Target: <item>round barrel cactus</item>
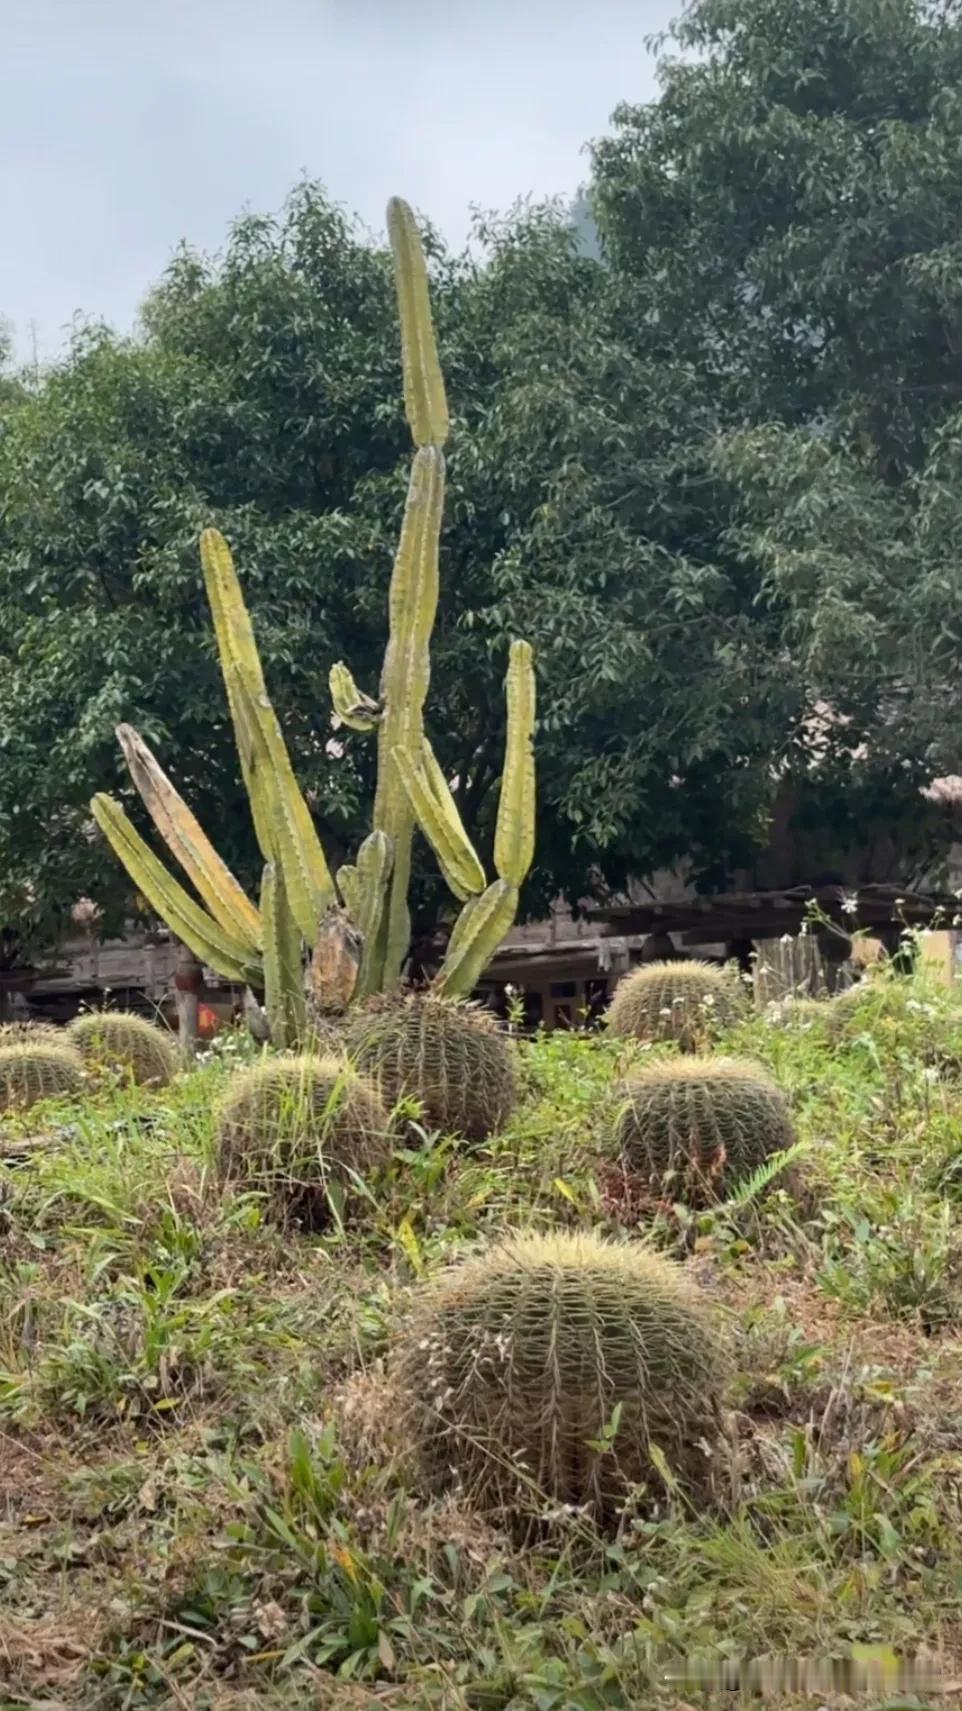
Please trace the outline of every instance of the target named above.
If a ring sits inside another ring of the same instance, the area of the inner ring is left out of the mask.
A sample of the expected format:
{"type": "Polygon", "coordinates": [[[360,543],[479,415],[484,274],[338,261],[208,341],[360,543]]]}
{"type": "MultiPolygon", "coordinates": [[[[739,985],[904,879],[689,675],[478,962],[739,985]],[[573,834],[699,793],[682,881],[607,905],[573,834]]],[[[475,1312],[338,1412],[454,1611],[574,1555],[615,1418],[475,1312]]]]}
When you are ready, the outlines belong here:
{"type": "Polygon", "coordinates": [[[121,1011],[97,1011],[78,1016],[69,1026],[67,1034],[90,1069],[116,1068],[138,1085],[166,1086],[177,1071],[177,1054],[173,1036],[141,1016],[121,1011]]]}
{"type": "Polygon", "coordinates": [[[400,1410],[426,1486],[433,1491],[457,1484],[482,1511],[511,1516],[545,1501],[585,1507],[601,1518],[635,1483],[662,1490],[650,1450],[656,1445],[680,1479],[704,1477],[705,1459],[700,1444],[715,1429],[728,1360],[718,1320],[677,1266],[636,1243],[619,1245],[588,1234],[559,1233],[548,1235],[521,1234],[452,1268],[424,1289],[399,1340],[394,1367],[400,1410]]]}
{"type": "Polygon", "coordinates": [[[868,977],[834,995],[826,1005],[826,1019],[831,1037],[837,1040],[864,1031],[871,1023],[901,1021],[906,1019],[908,1002],[913,996],[911,989],[898,980],[868,977]]]}
{"type": "Polygon", "coordinates": [[[766,1009],[766,1019],[774,1025],[792,1029],[806,1029],[819,1026],[829,1026],[831,1019],[831,999],[800,995],[789,995],[771,1003],[766,1009]]]}
{"type": "Polygon", "coordinates": [[[760,1066],[744,1060],[709,1057],[677,1057],[654,1064],[627,1079],[614,1127],[614,1138],[626,1173],[656,1192],[690,1204],[703,1203],[723,1193],[774,1154],[793,1144],[796,1138],[788,1102],[780,1089],[760,1066]]]}
{"type": "Polygon", "coordinates": [[[320,1229],[330,1219],[332,1187],[338,1194],[391,1155],[390,1122],[377,1091],[344,1059],[306,1054],[296,1057],[276,1057],[236,1073],[215,1119],[220,1175],[230,1185],[264,1194],[273,1211],[320,1229]]]}
{"type": "Polygon", "coordinates": [[[84,1080],[82,1059],[69,1043],[41,1040],[35,1043],[0,1044],[0,1111],[28,1108],[42,1099],[70,1096],[81,1092],[84,1080]]]}
{"type": "Polygon", "coordinates": [[[607,1014],[607,1026],[612,1035],[650,1042],[673,1041],[684,1051],[696,1051],[710,1043],[719,1031],[736,1023],[746,1013],[746,998],[737,977],[727,969],[696,960],[642,964],[619,982],[607,1014]]]}
{"type": "Polygon", "coordinates": [[[374,1081],[388,1106],[407,1096],[418,1099],[425,1124],[435,1129],[464,1136],[470,1140],[482,1140],[501,1126],[515,1109],[519,1094],[515,1046],[492,1015],[474,1003],[416,993],[401,999],[375,1000],[350,1019],[346,1039],[348,1053],[362,1071],[374,1081]]]}
{"type": "Polygon", "coordinates": [[[46,1044],[61,1045],[67,1040],[66,1031],[53,1024],[30,1020],[26,1021],[10,1022],[0,1025],[0,1047],[23,1044],[46,1044]]]}

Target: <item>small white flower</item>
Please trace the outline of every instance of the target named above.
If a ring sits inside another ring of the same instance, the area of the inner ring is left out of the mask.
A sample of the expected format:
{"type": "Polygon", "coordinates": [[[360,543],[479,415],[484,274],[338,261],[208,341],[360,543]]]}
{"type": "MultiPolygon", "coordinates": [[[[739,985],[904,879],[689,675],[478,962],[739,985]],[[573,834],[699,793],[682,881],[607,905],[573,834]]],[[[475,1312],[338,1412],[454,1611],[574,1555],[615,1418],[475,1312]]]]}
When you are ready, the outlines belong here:
{"type": "Polygon", "coordinates": [[[853,895],[843,899],[840,906],[843,913],[849,915],[856,915],[858,904],[857,896],[853,895]]]}

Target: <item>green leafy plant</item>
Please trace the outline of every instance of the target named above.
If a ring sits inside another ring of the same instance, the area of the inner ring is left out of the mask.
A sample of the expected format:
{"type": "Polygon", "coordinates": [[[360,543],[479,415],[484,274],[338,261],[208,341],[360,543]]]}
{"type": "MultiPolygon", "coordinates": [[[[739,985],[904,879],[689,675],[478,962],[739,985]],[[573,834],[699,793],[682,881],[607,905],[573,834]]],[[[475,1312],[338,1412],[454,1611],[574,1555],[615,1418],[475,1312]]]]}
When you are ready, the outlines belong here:
{"type": "Polygon", "coordinates": [[[478,1005],[430,994],[411,994],[398,1001],[384,998],[354,1012],[347,1030],[347,1050],[362,1072],[375,1082],[389,1106],[408,1096],[418,1099],[423,1122],[435,1129],[480,1141],[499,1128],[510,1115],[518,1102],[519,1086],[515,1047],[493,1017],[478,1005]]]}
{"type": "Polygon", "coordinates": [[[408,898],[414,829],[420,826],[462,908],[435,983],[437,992],[450,997],[469,993],[516,915],[519,893],[533,856],[535,692],[531,646],[512,641],[506,682],[507,736],[494,848],[497,877],[490,885],[463,826],[454,796],[425,732],[423,712],[429,681],[429,645],[437,607],[448,413],[429,305],[426,268],[417,230],[408,204],[394,198],[387,208],[400,318],[406,413],[416,449],[389,597],[389,636],[377,698],[360,691],[342,661],[331,667],[330,688],[335,717],[350,728],[377,734],[378,766],[372,829],[352,863],[331,874],[268,696],[252,628],[227,544],[217,530],[205,530],[200,541],[202,564],[239,756],[264,869],[259,908],[247,897],[135,729],[121,724],[118,734],[131,775],[160,834],[184,869],[200,903],[165,870],[116,801],[100,793],[92,799],[94,818],[148,902],[192,951],[229,978],[263,990],[273,1041],[281,1046],[303,1042],[307,1027],[301,947],[311,951],[311,991],[317,1011],[340,1014],[350,1002],[399,985],[411,937],[408,898]]]}
{"type": "Polygon", "coordinates": [[[177,1071],[177,1055],[173,1038],[145,1018],[127,1012],[101,1011],[80,1015],[68,1026],[67,1035],[89,1069],[116,1068],[139,1085],[167,1086],[177,1071]]]}
{"type": "Polygon", "coordinates": [[[736,977],[728,970],[697,960],[656,962],[638,967],[619,982],[607,1014],[608,1030],[617,1037],[632,1037],[649,1042],[673,1041],[684,1051],[696,1051],[709,1044],[719,1031],[736,1023],[746,1010],[746,1001],[736,977]]]}
{"type": "Polygon", "coordinates": [[[26,1043],[0,1046],[0,1110],[27,1108],[43,1099],[78,1094],[84,1086],[83,1063],[77,1051],[68,1043],[53,1043],[42,1040],[36,1044],[26,1043]]]}
{"type": "Polygon", "coordinates": [[[400,1343],[395,1376],[422,1477],[431,1489],[460,1483],[473,1505],[503,1514],[545,1499],[605,1514],[633,1484],[664,1484],[663,1467],[676,1479],[704,1476],[704,1454],[697,1444],[715,1430],[726,1365],[723,1339],[711,1309],[688,1284],[677,1267],[638,1244],[620,1245],[586,1234],[520,1235],[455,1266],[424,1290],[400,1343]]]}
{"type": "Polygon", "coordinates": [[[612,1138],[627,1172],[660,1194],[691,1204],[724,1198],[728,1191],[775,1155],[794,1145],[795,1135],[787,1099],[759,1064],[723,1057],[681,1057],[658,1062],[628,1078],[614,1124],[612,1138]]]}
{"type": "Polygon", "coordinates": [[[291,1058],[270,1058],[235,1075],[218,1111],[215,1126],[220,1177],[235,1188],[260,1193],[275,1212],[319,1227],[341,1212],[346,1188],[361,1186],[366,1172],[386,1159],[390,1151],[390,1119],[375,1088],[342,1058],[308,1055],[291,1058]]]}

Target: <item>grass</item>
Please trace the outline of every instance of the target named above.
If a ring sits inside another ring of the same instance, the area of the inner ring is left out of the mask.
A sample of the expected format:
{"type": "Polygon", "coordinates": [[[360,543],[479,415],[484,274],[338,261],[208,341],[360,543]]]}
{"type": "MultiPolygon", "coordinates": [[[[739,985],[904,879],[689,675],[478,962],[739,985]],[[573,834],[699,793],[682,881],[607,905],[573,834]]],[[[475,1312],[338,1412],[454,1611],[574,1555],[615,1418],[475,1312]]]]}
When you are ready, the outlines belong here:
{"type": "Polygon", "coordinates": [[[247,1047],[235,1040],[162,1091],[108,1085],[78,1103],[45,1104],[0,1126],[0,1711],[125,1711],[136,1706],[228,1711],[334,1706],[554,1711],[739,1703],[719,1685],[724,1659],[757,1658],[755,1685],[767,1705],[861,1704],[958,1704],[962,1578],[962,1005],[918,979],[880,996],[834,1042],[818,1022],[784,1026],[753,1018],[727,1033],[719,1049],[759,1058],[792,1097],[800,1149],[708,1210],[633,1204],[605,1152],[605,1125],[620,1072],[644,1049],[585,1035],[550,1035],[524,1046],[525,1101],[508,1130],[483,1147],[466,1149],[411,1122],[400,1134],[391,1164],[365,1184],[355,1216],[308,1237],[277,1228],[256,1193],[223,1194],[214,1173],[212,1109],[247,1047]],[[628,1506],[615,1533],[598,1534],[580,1514],[557,1516],[521,1549],[452,1498],[427,1502],[407,1482],[383,1417],[383,1364],[393,1321],[421,1280],[457,1252],[512,1225],[633,1230],[639,1223],[728,1309],[737,1332],[738,1370],[728,1401],[729,1448],[712,1510],[695,1510],[666,1468],[660,1499],[628,1506]],[[937,1651],[944,1679],[897,1682],[895,1655],[937,1651]],[[803,1655],[819,1697],[805,1700],[789,1662],[803,1655]]]}

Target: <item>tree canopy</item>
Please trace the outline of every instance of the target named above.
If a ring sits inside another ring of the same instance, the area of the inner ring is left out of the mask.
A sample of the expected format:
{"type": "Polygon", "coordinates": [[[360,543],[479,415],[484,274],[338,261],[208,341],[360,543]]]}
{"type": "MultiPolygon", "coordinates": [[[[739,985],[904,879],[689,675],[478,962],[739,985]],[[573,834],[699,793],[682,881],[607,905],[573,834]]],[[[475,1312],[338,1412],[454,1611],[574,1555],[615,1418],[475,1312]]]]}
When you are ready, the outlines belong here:
{"type": "MultiPolygon", "coordinates": [[[[539,206],[480,223],[472,253],[453,256],[431,235],[433,297],[453,418],[440,603],[426,720],[473,837],[487,854],[503,743],[501,686],[511,634],[535,643],[539,683],[537,863],[522,902],[529,914],[687,857],[706,887],[747,871],[766,849],[773,803],[791,794],[802,822],[824,812],[850,843],[873,815],[907,849],[923,827],[918,786],[935,771],[957,770],[962,294],[958,229],[962,160],[962,27],[957,6],[902,0],[695,0],[663,60],[661,94],[645,107],[623,107],[594,151],[593,184],[574,212],[539,206]],[[603,251],[584,244],[596,223],[603,251]]],[[[335,861],[366,829],[374,759],[363,735],[330,728],[326,670],[343,656],[363,688],[375,688],[385,636],[387,587],[409,460],[391,279],[386,256],[314,184],[301,185],[278,218],[243,218],[216,260],[182,250],[148,300],[135,338],[89,327],[50,370],[0,385],[0,919],[44,935],[81,892],[117,916],[128,905],[122,873],[89,834],[87,803],[94,789],[124,789],[114,724],[137,724],[230,860],[252,881],[257,866],[199,574],[197,533],[215,523],[231,542],[298,775],[335,861]]],[[[424,863],[418,924],[431,926],[444,897],[424,863]]]]}
{"type": "Polygon", "coordinates": [[[657,102],[617,110],[612,132],[595,147],[594,209],[623,295],[626,322],[638,328],[647,355],[691,366],[696,392],[713,400],[715,424],[704,462],[717,484],[719,531],[754,585],[756,602],[777,613],[786,665],[798,687],[798,718],[774,746],[811,806],[888,800],[888,821],[910,839],[925,826],[917,789],[937,772],[958,770],[959,642],[962,601],[957,477],[962,449],[962,276],[958,218],[962,188],[962,12],[955,0],[697,0],[674,32],[657,102]]]}

